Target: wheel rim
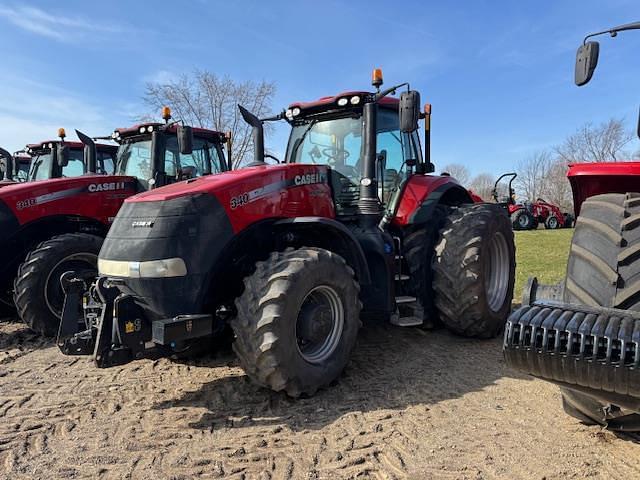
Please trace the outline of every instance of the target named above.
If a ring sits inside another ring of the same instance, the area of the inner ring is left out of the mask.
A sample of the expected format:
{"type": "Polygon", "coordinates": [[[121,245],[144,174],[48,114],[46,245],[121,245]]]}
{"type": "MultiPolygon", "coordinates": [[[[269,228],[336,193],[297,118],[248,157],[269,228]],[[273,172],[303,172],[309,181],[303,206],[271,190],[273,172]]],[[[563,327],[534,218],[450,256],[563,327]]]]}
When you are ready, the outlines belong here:
{"type": "Polygon", "coordinates": [[[554,217],[553,217],[549,219],[549,224],[550,228],[554,229],[557,227],[558,223],[557,219],[554,217]]]}
{"type": "Polygon", "coordinates": [[[59,261],[49,273],[46,280],[44,296],[46,304],[52,314],[58,318],[61,318],[62,310],[64,299],[64,294],[60,282],[60,278],[62,274],[68,271],[84,270],[88,269],[96,269],[97,261],[97,255],[91,253],[83,252],[73,254],[66,257],[59,261]]]}
{"type": "Polygon", "coordinates": [[[505,301],[509,285],[510,275],[510,261],[508,245],[506,239],[502,233],[496,232],[491,239],[488,250],[489,258],[486,264],[488,269],[485,273],[485,288],[488,304],[490,309],[495,312],[499,311],[505,301]]]}
{"type": "Polygon", "coordinates": [[[296,324],[296,331],[297,347],[300,354],[307,362],[314,364],[323,363],[334,353],[341,339],[344,326],[344,308],[341,298],[333,288],[328,286],[318,286],[311,290],[305,297],[300,308],[296,324]]]}

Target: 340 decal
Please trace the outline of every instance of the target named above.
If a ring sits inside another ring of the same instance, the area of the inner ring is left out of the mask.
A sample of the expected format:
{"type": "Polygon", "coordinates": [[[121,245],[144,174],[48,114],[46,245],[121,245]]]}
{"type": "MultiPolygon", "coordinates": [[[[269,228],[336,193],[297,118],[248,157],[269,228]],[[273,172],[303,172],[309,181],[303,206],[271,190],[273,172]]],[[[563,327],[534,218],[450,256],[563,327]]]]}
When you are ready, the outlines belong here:
{"type": "Polygon", "coordinates": [[[230,203],[231,210],[242,206],[248,203],[249,203],[249,195],[248,193],[244,193],[237,196],[231,198],[230,203]]]}
{"type": "Polygon", "coordinates": [[[34,206],[37,202],[35,198],[30,198],[28,199],[16,202],[16,207],[19,211],[20,210],[34,206]]]}

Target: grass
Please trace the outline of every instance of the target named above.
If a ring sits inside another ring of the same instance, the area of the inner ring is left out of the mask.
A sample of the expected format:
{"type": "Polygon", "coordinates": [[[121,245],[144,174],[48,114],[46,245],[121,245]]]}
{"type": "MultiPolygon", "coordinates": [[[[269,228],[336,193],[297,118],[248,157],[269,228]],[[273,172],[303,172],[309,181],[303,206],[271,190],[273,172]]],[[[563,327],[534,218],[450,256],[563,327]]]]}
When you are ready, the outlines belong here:
{"type": "Polygon", "coordinates": [[[551,284],[557,283],[564,278],[566,269],[567,261],[573,229],[548,230],[540,229],[529,231],[521,231],[515,232],[516,253],[516,281],[514,295],[514,303],[520,303],[522,295],[522,290],[527,279],[531,276],[537,276],[540,283],[551,284]]]}

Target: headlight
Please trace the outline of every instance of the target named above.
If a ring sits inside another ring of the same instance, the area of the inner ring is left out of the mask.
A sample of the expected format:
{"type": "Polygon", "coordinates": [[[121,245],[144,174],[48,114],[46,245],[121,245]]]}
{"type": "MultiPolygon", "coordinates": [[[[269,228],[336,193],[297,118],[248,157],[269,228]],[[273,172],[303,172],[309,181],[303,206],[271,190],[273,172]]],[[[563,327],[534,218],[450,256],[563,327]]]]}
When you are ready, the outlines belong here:
{"type": "Polygon", "coordinates": [[[141,126],[140,128],[139,126],[139,133],[145,133],[146,129],[146,127],[145,126],[141,126]]]}
{"type": "Polygon", "coordinates": [[[184,260],[180,258],[165,259],[139,262],[129,261],[121,261],[98,259],[98,268],[100,276],[101,275],[130,278],[164,278],[186,276],[187,272],[186,266],[184,260]]]}
{"type": "Polygon", "coordinates": [[[360,99],[361,100],[359,96],[353,96],[352,98],[351,96],[350,102],[352,105],[356,105],[360,103],[360,99]]]}
{"type": "Polygon", "coordinates": [[[293,113],[291,109],[287,109],[285,113],[286,117],[286,118],[290,119],[293,118],[293,113]]]}
{"type": "Polygon", "coordinates": [[[152,127],[151,125],[147,127],[147,132],[151,133],[153,130],[153,125],[152,127]]]}
{"type": "Polygon", "coordinates": [[[348,101],[348,99],[346,98],[340,98],[337,102],[337,103],[339,106],[343,106],[347,105],[348,101]]]}
{"type": "Polygon", "coordinates": [[[301,112],[300,108],[296,107],[292,110],[292,115],[294,116],[298,116],[301,112]]]}

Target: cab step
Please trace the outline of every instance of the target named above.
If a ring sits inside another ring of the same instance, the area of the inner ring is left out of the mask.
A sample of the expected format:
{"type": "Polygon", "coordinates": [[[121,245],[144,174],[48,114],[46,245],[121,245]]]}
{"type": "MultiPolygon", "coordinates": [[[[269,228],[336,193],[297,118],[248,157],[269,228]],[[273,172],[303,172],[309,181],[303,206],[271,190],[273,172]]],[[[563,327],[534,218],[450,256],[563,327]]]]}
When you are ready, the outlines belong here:
{"type": "Polygon", "coordinates": [[[416,297],[410,296],[399,296],[395,297],[396,304],[400,305],[403,304],[409,304],[414,302],[417,300],[416,297]]]}
{"type": "Polygon", "coordinates": [[[409,280],[410,276],[405,274],[398,274],[395,276],[395,280],[398,281],[404,281],[409,280]]]}
{"type": "Polygon", "coordinates": [[[423,319],[413,316],[400,317],[399,315],[394,315],[391,317],[390,324],[401,327],[410,327],[419,326],[423,324],[423,319]]]}

